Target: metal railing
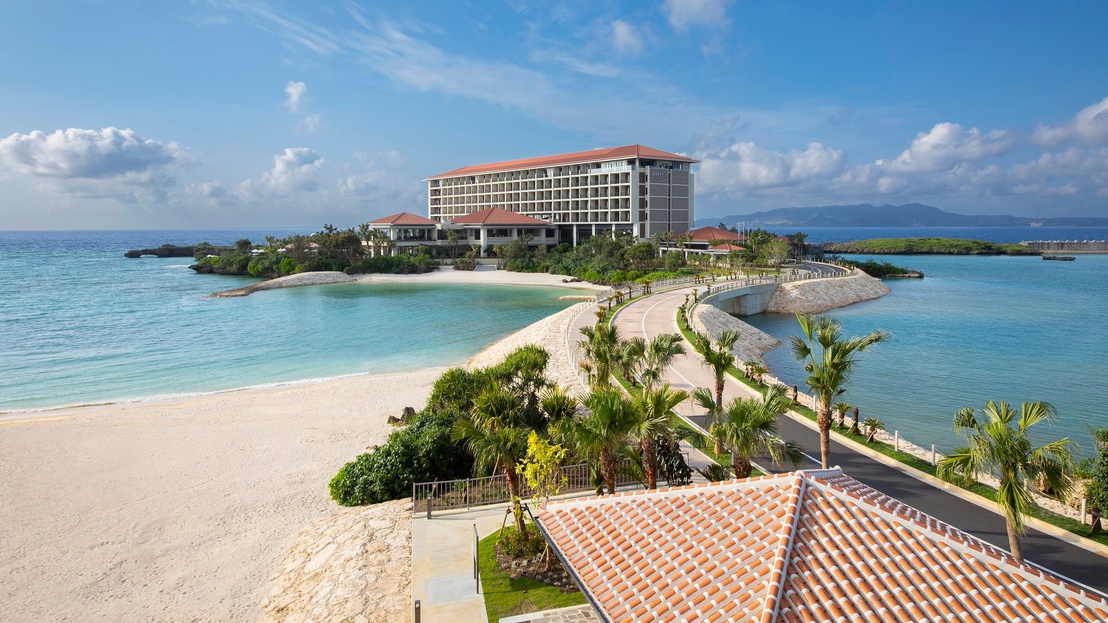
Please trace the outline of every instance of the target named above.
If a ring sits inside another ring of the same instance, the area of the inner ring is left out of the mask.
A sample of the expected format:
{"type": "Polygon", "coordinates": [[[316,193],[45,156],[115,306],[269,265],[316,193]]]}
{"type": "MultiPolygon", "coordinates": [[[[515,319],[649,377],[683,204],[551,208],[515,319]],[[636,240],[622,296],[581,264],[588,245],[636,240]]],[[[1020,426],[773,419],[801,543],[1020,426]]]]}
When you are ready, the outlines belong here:
{"type": "MultiPolygon", "coordinates": [[[[506,477],[502,474],[487,477],[419,483],[413,483],[413,513],[425,512],[430,519],[432,509],[442,510],[482,506],[506,502],[511,499],[506,477]]],[[[560,475],[565,479],[560,494],[595,491],[588,463],[562,466],[560,475]]],[[[640,484],[641,481],[630,460],[625,460],[620,463],[617,476],[617,486],[640,484]]],[[[528,499],[533,493],[521,475],[520,492],[521,498],[528,499]]]]}

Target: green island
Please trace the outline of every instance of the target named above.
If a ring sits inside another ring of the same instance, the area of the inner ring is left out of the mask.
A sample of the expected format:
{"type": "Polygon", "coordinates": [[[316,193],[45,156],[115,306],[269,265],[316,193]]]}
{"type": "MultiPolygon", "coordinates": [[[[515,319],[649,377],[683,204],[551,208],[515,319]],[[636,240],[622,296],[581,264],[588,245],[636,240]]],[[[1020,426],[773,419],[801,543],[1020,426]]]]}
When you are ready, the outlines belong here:
{"type": "Polygon", "coordinates": [[[838,254],[882,254],[899,255],[922,254],[951,255],[1023,255],[1034,256],[1041,255],[1041,252],[1019,244],[1009,243],[1001,244],[969,239],[930,237],[918,238],[881,238],[839,243],[824,243],[824,252],[838,254]]]}
{"type": "Polygon", "coordinates": [[[858,268],[873,277],[881,279],[886,278],[923,278],[924,274],[920,271],[905,268],[894,265],[888,262],[880,262],[873,260],[859,261],[840,258],[834,258],[837,263],[846,265],[858,268]]]}

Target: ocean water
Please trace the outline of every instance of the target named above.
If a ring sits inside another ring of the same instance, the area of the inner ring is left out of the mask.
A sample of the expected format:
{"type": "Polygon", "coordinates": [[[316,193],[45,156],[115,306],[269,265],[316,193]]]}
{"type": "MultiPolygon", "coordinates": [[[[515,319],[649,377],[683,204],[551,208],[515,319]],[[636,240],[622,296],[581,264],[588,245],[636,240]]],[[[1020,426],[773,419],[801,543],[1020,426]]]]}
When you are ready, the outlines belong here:
{"type": "Polygon", "coordinates": [[[187,268],[192,258],[123,258],[125,250],[204,241],[227,245],[244,236],[260,242],[267,235],[284,236],[305,231],[294,230],[207,230],[195,231],[0,232],[0,412],[195,393],[370,372],[382,372],[458,364],[496,340],[573,303],[557,299],[573,291],[554,288],[404,284],[344,284],[266,291],[239,298],[206,298],[207,294],[260,281],[252,278],[196,274],[187,268]]]}
{"type": "Polygon", "coordinates": [[[808,228],[786,227],[770,227],[766,229],[782,236],[800,231],[807,233],[807,243],[842,242],[876,238],[939,237],[964,238],[997,243],[1016,243],[1032,240],[1108,240],[1108,227],[826,227],[808,228]]]}
{"type": "MultiPolygon", "coordinates": [[[[903,437],[927,448],[932,443],[947,451],[960,442],[952,431],[953,413],[966,406],[980,407],[988,400],[1005,400],[1017,405],[1022,401],[1048,400],[1060,411],[1057,423],[1038,438],[1067,436],[1082,445],[1085,457],[1093,453],[1087,427],[1108,427],[1108,365],[1104,365],[1108,338],[1104,328],[1108,305],[1108,255],[1079,255],[1074,262],[1044,261],[1037,257],[883,256],[871,258],[923,271],[925,279],[885,280],[892,292],[886,297],[827,312],[842,322],[847,335],[861,335],[878,328],[890,332],[893,338],[860,355],[855,374],[843,399],[860,407],[861,417],[880,417],[889,431],[899,430],[903,437]]],[[[803,387],[804,372],[786,342],[800,331],[792,315],[762,314],[743,319],[786,343],[767,353],[767,363],[785,382],[803,387]]]]}

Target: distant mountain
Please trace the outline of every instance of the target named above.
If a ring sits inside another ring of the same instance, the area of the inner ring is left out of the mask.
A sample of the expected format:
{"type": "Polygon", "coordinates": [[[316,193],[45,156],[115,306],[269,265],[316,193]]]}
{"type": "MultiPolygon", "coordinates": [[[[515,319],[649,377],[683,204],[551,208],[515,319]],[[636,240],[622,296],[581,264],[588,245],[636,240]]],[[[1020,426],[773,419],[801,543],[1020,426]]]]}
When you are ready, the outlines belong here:
{"type": "Polygon", "coordinates": [[[758,227],[971,227],[1006,226],[1108,226],[1108,218],[1031,218],[1002,215],[965,215],[946,212],[938,208],[916,203],[911,204],[874,206],[870,204],[781,208],[744,215],[733,215],[724,217],[697,219],[697,225],[716,225],[721,222],[731,226],[741,223],[747,228],[758,227]]]}

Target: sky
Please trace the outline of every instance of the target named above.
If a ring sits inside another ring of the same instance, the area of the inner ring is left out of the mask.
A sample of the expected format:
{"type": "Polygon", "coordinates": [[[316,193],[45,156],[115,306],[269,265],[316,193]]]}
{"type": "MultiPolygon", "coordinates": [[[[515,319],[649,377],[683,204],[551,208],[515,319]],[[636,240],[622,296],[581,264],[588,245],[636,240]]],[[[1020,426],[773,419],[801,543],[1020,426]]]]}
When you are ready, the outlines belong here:
{"type": "Polygon", "coordinates": [[[637,143],[697,158],[695,202],[697,219],[794,206],[925,203],[955,213],[1108,217],[1108,3],[1098,1],[762,2],[727,0],[367,2],[339,1],[173,0],[0,1],[0,230],[351,226],[400,211],[427,214],[426,177],[468,165],[637,143]]]}

